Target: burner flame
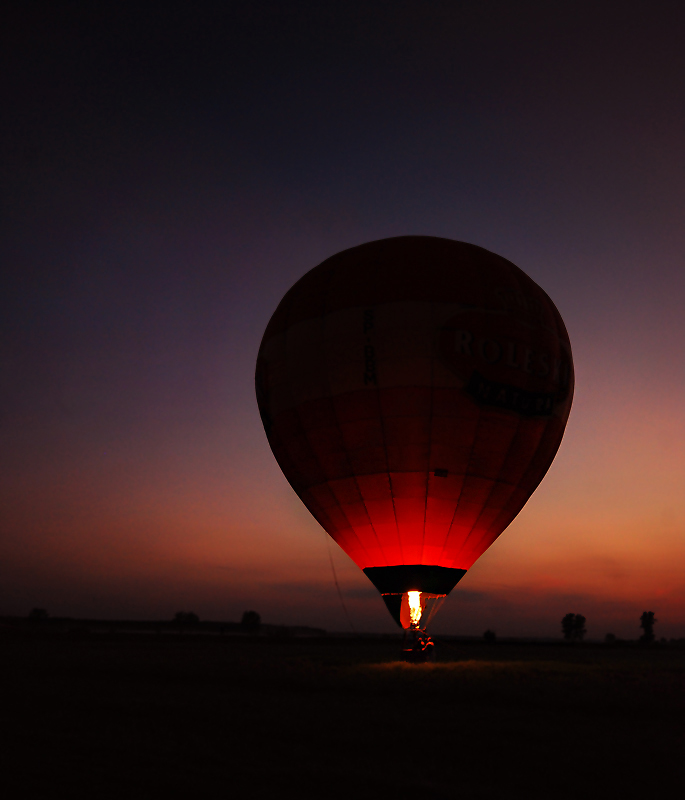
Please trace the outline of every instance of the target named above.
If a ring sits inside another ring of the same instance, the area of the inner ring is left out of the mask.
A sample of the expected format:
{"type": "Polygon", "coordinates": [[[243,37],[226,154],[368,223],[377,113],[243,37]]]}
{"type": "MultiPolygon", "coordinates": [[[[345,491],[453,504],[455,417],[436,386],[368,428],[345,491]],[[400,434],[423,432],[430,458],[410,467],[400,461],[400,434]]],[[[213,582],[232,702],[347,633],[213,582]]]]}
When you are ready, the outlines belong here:
{"type": "Polygon", "coordinates": [[[422,592],[416,591],[408,591],[408,602],[409,606],[411,627],[419,627],[420,620],[423,612],[420,597],[422,592]]]}

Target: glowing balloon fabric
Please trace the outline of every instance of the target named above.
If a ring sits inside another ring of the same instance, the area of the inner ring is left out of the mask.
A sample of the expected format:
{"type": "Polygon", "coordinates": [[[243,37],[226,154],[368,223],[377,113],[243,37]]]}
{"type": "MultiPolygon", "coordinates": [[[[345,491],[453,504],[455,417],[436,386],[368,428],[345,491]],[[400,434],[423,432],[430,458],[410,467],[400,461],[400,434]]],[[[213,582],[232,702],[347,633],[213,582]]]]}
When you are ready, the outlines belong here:
{"type": "Polygon", "coordinates": [[[428,237],[400,237],[365,244],[337,254],[310,271],[288,291],[268,324],[259,353],[256,376],[258,402],[271,448],[288,481],[320,524],[386,595],[417,591],[443,596],[513,520],[546,473],[561,442],[572,401],[574,380],[570,344],[562,319],[547,294],[511,262],[474,245],[428,237]]]}

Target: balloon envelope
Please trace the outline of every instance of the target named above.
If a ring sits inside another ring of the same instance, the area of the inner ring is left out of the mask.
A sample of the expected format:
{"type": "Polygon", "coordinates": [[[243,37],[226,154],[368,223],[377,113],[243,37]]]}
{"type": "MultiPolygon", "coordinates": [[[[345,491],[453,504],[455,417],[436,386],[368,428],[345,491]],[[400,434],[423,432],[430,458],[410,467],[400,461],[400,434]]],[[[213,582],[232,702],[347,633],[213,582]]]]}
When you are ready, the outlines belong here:
{"type": "Polygon", "coordinates": [[[260,346],[256,373],[257,399],[270,446],[288,481],[320,524],[376,585],[397,622],[408,628],[407,592],[421,592],[426,616],[513,520],[546,473],[559,447],[572,402],[574,380],[570,341],[558,310],[542,289],[511,262],[477,246],[434,237],[401,237],[368,243],[337,254],[310,271],[288,291],[270,320],[260,346]]]}

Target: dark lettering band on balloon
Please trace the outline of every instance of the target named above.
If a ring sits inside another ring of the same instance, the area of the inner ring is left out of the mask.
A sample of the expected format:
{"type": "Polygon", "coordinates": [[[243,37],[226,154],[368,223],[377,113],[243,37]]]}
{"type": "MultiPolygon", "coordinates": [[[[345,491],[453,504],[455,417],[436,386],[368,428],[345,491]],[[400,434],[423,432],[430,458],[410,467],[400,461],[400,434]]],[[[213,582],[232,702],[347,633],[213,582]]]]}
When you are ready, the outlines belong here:
{"type": "Polygon", "coordinates": [[[449,339],[444,340],[443,351],[448,357],[452,354],[461,357],[475,358],[491,365],[499,364],[540,378],[549,377],[564,390],[568,387],[570,378],[569,363],[553,356],[549,353],[540,349],[532,349],[524,343],[511,339],[502,342],[495,339],[482,337],[469,330],[444,328],[443,333],[453,336],[452,344],[448,345],[449,339]]]}
{"type": "Polygon", "coordinates": [[[488,380],[475,370],[464,390],[480,404],[493,406],[504,409],[514,411],[525,416],[550,416],[553,410],[555,398],[555,394],[551,393],[531,392],[508,385],[488,380]]]}

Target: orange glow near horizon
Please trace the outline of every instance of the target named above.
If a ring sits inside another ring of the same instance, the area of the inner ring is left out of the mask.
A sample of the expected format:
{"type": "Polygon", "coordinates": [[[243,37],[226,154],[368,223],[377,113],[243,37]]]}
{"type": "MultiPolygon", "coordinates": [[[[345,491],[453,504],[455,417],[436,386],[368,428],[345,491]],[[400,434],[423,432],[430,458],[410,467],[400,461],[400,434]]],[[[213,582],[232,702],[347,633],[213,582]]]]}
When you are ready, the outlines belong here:
{"type": "MultiPolygon", "coordinates": [[[[236,440],[249,430],[255,445],[244,450],[243,473],[227,463],[228,474],[219,469],[226,456],[214,445],[188,440],[181,464],[156,470],[153,458],[142,459],[129,471],[133,450],[113,449],[114,462],[73,446],[70,453],[46,445],[42,470],[34,470],[31,458],[3,477],[2,492],[7,534],[1,545],[7,572],[5,613],[24,614],[37,605],[56,615],[169,617],[185,606],[207,619],[239,619],[245,608],[256,608],[265,619],[286,623],[294,620],[334,630],[347,628],[332,579],[326,536],[286,483],[264,441],[256,414],[247,416],[228,435],[236,440]]],[[[579,396],[561,449],[547,476],[518,517],[464,577],[431,623],[431,631],[478,634],[489,627],[499,634],[557,635],[558,619],[569,611],[587,616],[589,636],[601,638],[608,631],[625,636],[638,635],[637,620],[644,609],[657,612],[657,636],[685,636],[685,494],[681,489],[685,466],[685,429],[674,408],[653,409],[644,393],[615,408],[613,422],[592,411],[598,403],[592,386],[579,380],[579,396]]],[[[331,545],[341,589],[358,630],[392,630],[394,624],[368,580],[336,545],[331,545]]]]}

